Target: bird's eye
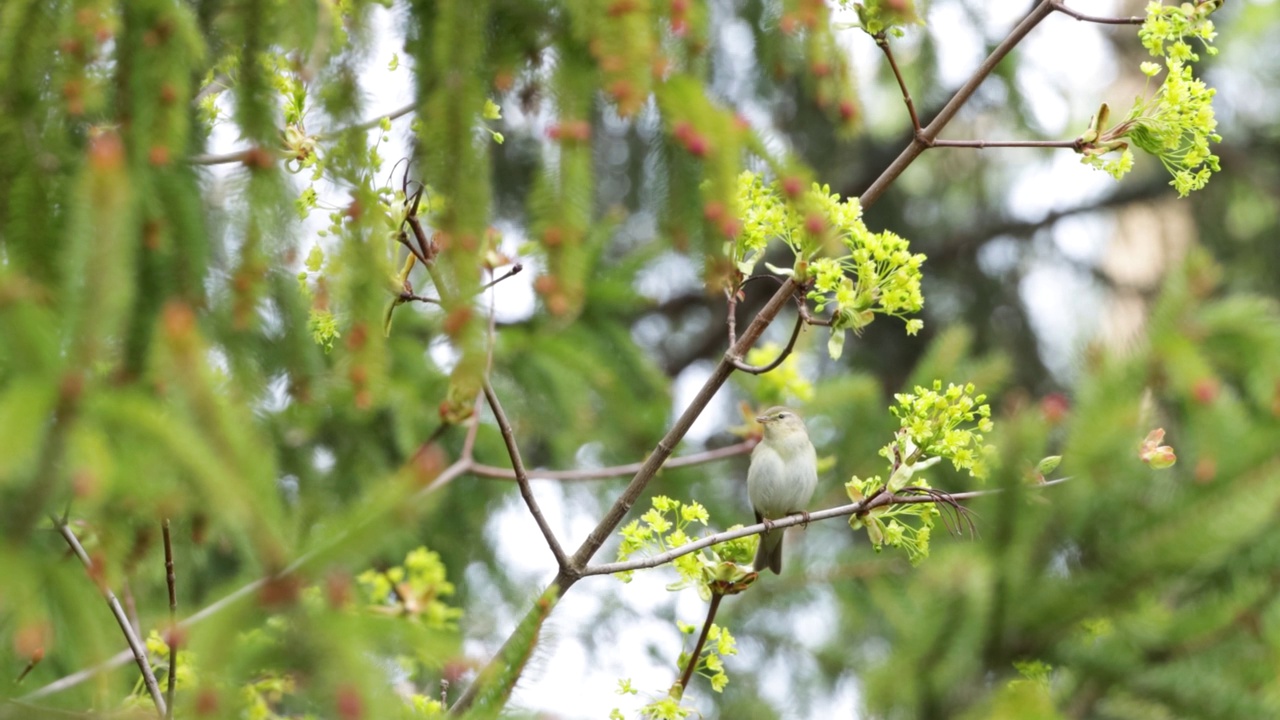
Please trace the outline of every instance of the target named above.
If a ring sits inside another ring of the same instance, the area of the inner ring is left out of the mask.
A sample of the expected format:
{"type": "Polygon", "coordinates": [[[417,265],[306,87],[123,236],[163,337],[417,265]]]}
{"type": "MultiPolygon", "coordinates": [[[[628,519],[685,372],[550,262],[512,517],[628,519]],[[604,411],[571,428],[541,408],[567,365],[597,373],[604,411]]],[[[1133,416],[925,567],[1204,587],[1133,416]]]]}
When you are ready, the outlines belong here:
{"type": "Polygon", "coordinates": [[[776,415],[780,419],[784,419],[788,417],[789,417],[789,413],[785,412],[781,412],[776,415]]]}

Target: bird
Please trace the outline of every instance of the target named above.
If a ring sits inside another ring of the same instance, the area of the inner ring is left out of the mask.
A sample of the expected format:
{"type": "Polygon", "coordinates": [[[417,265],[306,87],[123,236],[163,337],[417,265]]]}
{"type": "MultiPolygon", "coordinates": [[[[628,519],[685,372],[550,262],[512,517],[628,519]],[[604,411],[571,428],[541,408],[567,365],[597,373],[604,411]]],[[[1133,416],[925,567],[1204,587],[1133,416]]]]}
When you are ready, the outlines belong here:
{"type": "MultiPolygon", "coordinates": [[[[817,486],[817,461],[815,448],[809,438],[803,419],[794,409],[778,406],[770,408],[755,419],[763,426],[763,438],[753,449],[747,477],[748,496],[758,521],[769,525],[768,521],[804,511],[817,486]]],[[[776,574],[781,573],[783,529],[765,530],[761,536],[753,566],[757,573],[767,567],[776,574]]]]}

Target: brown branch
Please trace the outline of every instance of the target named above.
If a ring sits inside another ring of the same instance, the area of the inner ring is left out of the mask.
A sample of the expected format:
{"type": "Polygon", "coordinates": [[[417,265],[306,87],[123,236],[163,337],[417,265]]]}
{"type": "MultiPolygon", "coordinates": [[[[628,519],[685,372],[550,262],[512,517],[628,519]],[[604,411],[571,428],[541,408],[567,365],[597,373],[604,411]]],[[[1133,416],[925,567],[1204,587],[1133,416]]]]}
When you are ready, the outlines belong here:
{"type": "MultiPolygon", "coordinates": [[[[751,374],[764,374],[776,368],[790,355],[798,338],[806,309],[803,297],[798,294],[803,288],[798,285],[795,298],[799,314],[795,328],[787,345],[773,362],[764,366],[755,366],[744,363],[743,355],[729,357],[734,369],[751,374]]],[[[737,344],[736,327],[736,308],[739,294],[746,285],[753,281],[766,278],[773,280],[781,285],[781,281],[774,275],[757,275],[748,278],[735,289],[727,291],[727,325],[729,346],[733,347],[737,344]]]]}
{"type": "Polygon", "coordinates": [[[319,134],[315,139],[322,140],[330,139],[346,132],[353,131],[366,131],[379,126],[383,120],[393,121],[413,111],[416,107],[416,103],[410,103],[396,109],[362,122],[346,127],[319,134]]]}
{"type": "Polygon", "coordinates": [[[156,707],[159,717],[167,717],[167,706],[147,658],[145,647],[135,632],[124,611],[115,595],[98,575],[90,558],[74,533],[63,519],[50,515],[50,519],[69,546],[85,567],[88,574],[98,586],[128,643],[132,656],[139,668],[145,685],[156,707]]]}
{"type": "Polygon", "coordinates": [[[929,125],[916,134],[914,139],[900,154],[860,196],[860,202],[864,209],[872,205],[917,157],[924,152],[993,70],[1025,37],[1029,32],[1054,11],[1055,3],[1051,0],[1042,0],[1030,12],[991,53],[960,88],[929,125]]]}
{"type": "MultiPolygon", "coordinates": [[[[707,536],[687,544],[659,554],[639,559],[589,566],[582,571],[583,576],[604,575],[656,567],[670,562],[685,555],[725,542],[773,530],[834,518],[845,517],[892,505],[919,503],[941,503],[949,505],[960,501],[1002,493],[1003,489],[955,493],[904,494],[893,494],[882,492],[858,502],[808,513],[798,513],[764,523],[760,523],[707,536]]],[[[1072,478],[1061,478],[1035,485],[1030,488],[1042,488],[1064,483],[1072,478]]]]}
{"type": "MultiPolygon", "coordinates": [[[[256,148],[250,148],[226,153],[216,154],[202,154],[193,156],[187,159],[188,163],[194,165],[211,165],[226,164],[246,161],[249,157],[255,153],[256,148]]],[[[268,152],[275,152],[271,150],[265,150],[268,152]]],[[[283,157],[283,153],[279,154],[283,157]]]]}
{"type": "MultiPolygon", "coordinates": [[[[748,326],[742,336],[724,355],[691,402],[641,465],[626,488],[551,583],[562,595],[583,576],[582,570],[608,539],[652,479],[662,467],[689,429],[734,370],[732,359],[746,353],[799,288],[793,278],[788,277],[748,326]]],[[[450,716],[459,717],[468,711],[482,683],[474,681],[450,709],[450,716]]],[[[500,662],[516,638],[511,635],[488,664],[500,662]]],[[[486,676],[483,669],[478,677],[486,676]]]]}
{"type": "Polygon", "coordinates": [[[648,484],[670,456],[678,444],[734,369],[732,360],[744,356],[799,287],[793,278],[787,278],[778,290],[752,321],[736,344],[728,350],[689,405],[644,462],[622,494],[593,530],[573,557],[570,567],[560,573],[554,582],[562,594],[577,580],[577,571],[587,563],[607,540],[648,484]]]}
{"type": "Polygon", "coordinates": [[[427,304],[441,305],[442,303],[439,299],[431,297],[419,295],[408,291],[404,291],[397,296],[400,301],[405,302],[415,301],[427,304]]]}
{"type": "Polygon", "coordinates": [[[679,681],[682,695],[688,688],[700,659],[701,652],[709,635],[709,631],[724,595],[713,591],[707,614],[699,637],[692,652],[687,665],[679,681]]]}
{"type": "Polygon", "coordinates": [[[831,327],[835,318],[820,318],[812,315],[807,305],[801,304],[800,309],[800,314],[805,323],[816,326],[822,326],[831,327]]]}
{"type": "Polygon", "coordinates": [[[733,367],[737,370],[750,374],[758,375],[766,373],[778,367],[792,352],[804,323],[803,315],[798,314],[794,328],[788,343],[775,360],[766,365],[760,366],[749,365],[737,358],[732,358],[733,367]]]}
{"type": "Polygon", "coordinates": [[[491,280],[481,286],[479,291],[484,291],[513,276],[519,273],[523,270],[523,266],[520,262],[516,262],[512,266],[506,273],[491,280]]]}
{"type": "Polygon", "coordinates": [[[1060,148],[1079,149],[1080,145],[1079,140],[1015,140],[1001,141],[979,140],[933,140],[929,142],[929,147],[939,148],[946,147],[984,149],[989,148],[1060,148]]]}
{"type": "Polygon", "coordinates": [[[922,129],[912,98],[890,48],[886,33],[882,31],[873,36],[877,45],[884,53],[902,93],[904,102],[908,111],[914,131],[919,134],[922,129]]]}
{"type": "Polygon", "coordinates": [[[552,552],[562,572],[568,567],[569,560],[542,513],[533,495],[528,477],[510,424],[491,384],[486,378],[483,389],[484,394],[497,422],[513,466],[520,492],[523,499],[552,552]]]}
{"type": "MultiPolygon", "coordinates": [[[[643,461],[629,464],[600,468],[573,470],[536,470],[530,473],[530,477],[540,479],[567,481],[595,480],[622,476],[633,475],[643,467],[643,461]]],[[[666,470],[698,465],[749,453],[758,442],[754,440],[750,440],[721,448],[697,453],[668,460],[661,469],[666,470]]],[[[470,468],[471,474],[486,478],[510,480],[517,479],[513,470],[488,465],[476,464],[470,468]]]]}
{"type": "Polygon", "coordinates": [[[1091,23],[1115,25],[1140,25],[1144,23],[1144,18],[1138,17],[1110,17],[1094,16],[1078,12],[1068,7],[1060,0],[1054,0],[1051,4],[1054,10],[1074,18],[1079,21],[1091,22],[1091,23]]]}
{"type": "Polygon", "coordinates": [[[177,653],[176,610],[177,606],[176,593],[176,585],[170,527],[170,520],[166,517],[162,523],[162,530],[165,559],[166,579],[169,601],[169,630],[165,639],[169,652],[169,664],[167,672],[166,702],[167,708],[166,719],[172,720],[174,709],[173,701],[176,687],[177,653]]]}
{"type": "MultiPolygon", "coordinates": [[[[437,305],[442,305],[442,301],[437,298],[416,294],[405,289],[397,296],[400,301],[405,302],[413,301],[437,305]]],[[[520,263],[515,263],[512,268],[502,275],[491,280],[481,286],[478,291],[482,292],[507,279],[521,272],[524,266],[520,263]]],[[[402,239],[401,243],[406,245],[419,261],[427,266],[427,261],[419,254],[417,250],[402,239]]]]}

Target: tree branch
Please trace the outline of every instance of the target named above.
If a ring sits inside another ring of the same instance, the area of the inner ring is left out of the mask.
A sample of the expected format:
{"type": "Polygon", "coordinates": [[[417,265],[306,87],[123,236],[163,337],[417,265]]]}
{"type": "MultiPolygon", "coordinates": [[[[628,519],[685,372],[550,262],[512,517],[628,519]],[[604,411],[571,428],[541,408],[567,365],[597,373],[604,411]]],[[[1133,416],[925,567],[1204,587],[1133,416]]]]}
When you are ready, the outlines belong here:
{"type": "Polygon", "coordinates": [[[519,262],[515,262],[509,270],[502,275],[495,278],[487,282],[480,287],[480,291],[484,291],[513,276],[519,273],[523,270],[523,265],[519,262]]]}
{"type": "MultiPolygon", "coordinates": [[[[187,159],[188,163],[194,165],[205,165],[205,166],[240,162],[244,162],[254,151],[254,149],[244,149],[240,150],[218,154],[203,154],[195,155],[187,159]]],[[[267,150],[267,152],[275,153],[275,150],[267,150]]]]}
{"type": "MultiPolygon", "coordinates": [[[[384,120],[395,120],[413,111],[416,105],[411,103],[386,113],[356,124],[315,135],[314,139],[319,141],[328,140],[349,131],[367,131],[379,126],[384,120]]],[[[255,149],[244,149],[226,153],[216,154],[202,154],[189,157],[187,163],[195,165],[212,165],[242,162],[253,153],[255,149]]],[[[279,149],[272,149],[271,152],[279,154],[279,149]]]]}
{"type": "Polygon", "coordinates": [[[733,367],[737,370],[750,374],[757,375],[767,373],[781,365],[792,352],[804,323],[803,315],[798,313],[793,331],[787,344],[775,360],[766,365],[760,366],[749,365],[737,358],[732,359],[733,367]]]}
{"type": "Polygon", "coordinates": [[[50,518],[58,531],[85,567],[90,577],[98,586],[122,631],[129,646],[130,652],[139,668],[145,685],[156,707],[159,716],[163,718],[167,717],[167,706],[147,657],[145,647],[138,637],[114,593],[106,586],[105,581],[96,574],[93,563],[74,533],[63,519],[51,515],[50,518]]]}
{"type": "MultiPolygon", "coordinates": [[[[564,481],[581,481],[633,475],[643,467],[643,461],[629,464],[600,468],[592,468],[576,470],[536,470],[529,474],[531,478],[564,481]]],[[[668,460],[661,469],[666,470],[698,465],[749,453],[757,443],[754,439],[725,447],[693,454],[668,460]]],[[[486,478],[510,480],[517,479],[513,470],[488,465],[476,464],[469,469],[471,474],[486,478]]]]}
{"type": "Polygon", "coordinates": [[[984,149],[989,148],[1060,148],[1079,149],[1079,140],[1012,140],[1002,141],[980,140],[933,140],[929,142],[929,147],[939,148],[946,147],[984,149]]]}
{"type": "Polygon", "coordinates": [[[554,582],[562,594],[576,581],[578,568],[583,568],[605,542],[630,509],[649,482],[670,456],[678,444],[734,369],[733,360],[745,355],[782,308],[791,298],[798,287],[793,278],[787,278],[778,290],[752,321],[734,346],[728,350],[692,401],[644,462],[622,494],[573,556],[570,567],[559,574],[554,582]]]}
{"type": "Polygon", "coordinates": [[[165,639],[169,653],[169,660],[167,672],[166,703],[166,720],[172,720],[174,708],[173,701],[176,687],[177,653],[176,610],[177,606],[176,595],[176,585],[170,527],[170,520],[166,517],[162,523],[162,530],[165,559],[166,579],[169,601],[169,628],[165,639]]]}
{"type": "Polygon", "coordinates": [[[569,560],[542,513],[533,495],[528,477],[510,424],[490,382],[486,378],[483,389],[485,396],[498,424],[511,460],[521,495],[552,552],[562,572],[568,567],[569,560]]]}
{"type": "MultiPolygon", "coordinates": [[[[644,558],[591,566],[583,569],[582,576],[604,575],[656,567],[666,564],[678,558],[724,542],[762,533],[768,530],[780,529],[838,517],[845,517],[892,505],[918,503],[949,503],[1002,493],[1004,489],[913,495],[902,495],[883,492],[859,502],[809,513],[798,513],[770,521],[768,525],[760,523],[711,535],[662,553],[644,558]]],[[[1061,478],[1031,486],[1039,488],[1061,484],[1071,478],[1061,478]]]]}
{"type": "Polygon", "coordinates": [[[866,208],[873,204],[902,173],[936,138],[999,63],[1022,41],[1029,32],[1055,10],[1055,3],[1051,0],[1042,0],[1030,12],[989,55],[928,126],[918,132],[913,140],[890,165],[860,196],[861,206],[866,208]]]}
{"type": "Polygon", "coordinates": [[[1089,22],[1098,24],[1121,25],[1142,25],[1145,19],[1141,17],[1108,17],[1094,16],[1081,13],[1068,7],[1060,0],[1054,0],[1051,4],[1054,10],[1074,18],[1079,21],[1089,22]]]}
{"type": "Polygon", "coordinates": [[[904,102],[908,111],[914,131],[919,134],[922,129],[913,101],[890,47],[886,33],[882,31],[873,36],[876,43],[884,53],[892,71],[902,93],[904,102]]]}
{"type": "Polygon", "coordinates": [[[681,696],[687,690],[700,659],[701,652],[706,642],[712,624],[724,595],[718,592],[713,592],[701,632],[691,654],[687,665],[679,681],[681,688],[681,696]]]}

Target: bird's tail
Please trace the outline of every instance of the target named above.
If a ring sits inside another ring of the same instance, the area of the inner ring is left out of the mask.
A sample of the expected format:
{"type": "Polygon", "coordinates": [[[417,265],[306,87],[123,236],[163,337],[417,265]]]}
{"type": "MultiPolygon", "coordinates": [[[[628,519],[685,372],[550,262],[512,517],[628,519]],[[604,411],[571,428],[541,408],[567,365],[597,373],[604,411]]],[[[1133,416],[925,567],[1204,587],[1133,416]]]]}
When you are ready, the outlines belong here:
{"type": "Polygon", "coordinates": [[[776,574],[780,574],[782,563],[782,543],[784,535],[784,530],[773,530],[762,534],[754,561],[753,567],[758,573],[767,567],[776,574]]]}

